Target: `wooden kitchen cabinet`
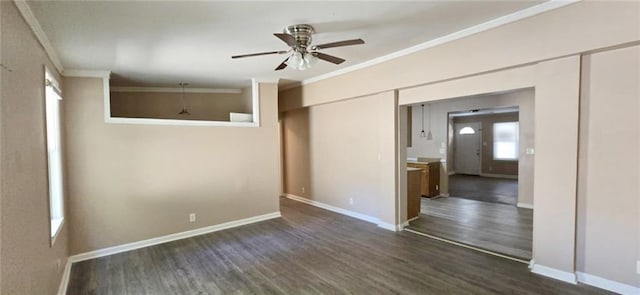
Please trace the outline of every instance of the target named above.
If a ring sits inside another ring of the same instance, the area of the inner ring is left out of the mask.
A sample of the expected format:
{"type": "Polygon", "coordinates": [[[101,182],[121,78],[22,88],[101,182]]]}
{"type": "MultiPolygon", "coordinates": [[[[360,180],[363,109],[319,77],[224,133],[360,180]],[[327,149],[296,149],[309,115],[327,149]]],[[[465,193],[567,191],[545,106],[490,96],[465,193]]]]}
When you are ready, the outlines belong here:
{"type": "Polygon", "coordinates": [[[440,162],[407,162],[407,167],[421,168],[421,192],[422,196],[429,197],[435,197],[439,195],[440,171],[440,162]]]}
{"type": "MultiPolygon", "coordinates": [[[[422,177],[421,170],[414,170],[410,167],[407,172],[407,220],[411,220],[419,216],[420,212],[421,200],[421,185],[422,177]]],[[[414,169],[419,169],[418,167],[414,169]]]]}

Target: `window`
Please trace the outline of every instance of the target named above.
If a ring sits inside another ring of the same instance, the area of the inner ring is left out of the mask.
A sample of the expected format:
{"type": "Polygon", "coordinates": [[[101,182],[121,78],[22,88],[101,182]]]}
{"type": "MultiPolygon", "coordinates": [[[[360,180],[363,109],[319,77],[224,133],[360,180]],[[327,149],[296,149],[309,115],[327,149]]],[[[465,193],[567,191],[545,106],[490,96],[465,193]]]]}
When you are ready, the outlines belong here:
{"type": "Polygon", "coordinates": [[[502,122],[493,124],[493,156],[495,160],[518,160],[519,124],[518,122],[502,122]]]}
{"type": "Polygon", "coordinates": [[[47,141],[49,197],[51,229],[51,237],[53,241],[62,227],[64,216],[63,187],[62,162],[61,139],[60,106],[62,98],[58,82],[55,79],[47,70],[45,76],[46,93],[45,91],[46,125],[46,135],[47,141]]]}
{"type": "Polygon", "coordinates": [[[475,134],[475,130],[471,127],[470,127],[466,126],[468,127],[463,127],[459,132],[459,134],[463,135],[466,134],[475,134]]]}

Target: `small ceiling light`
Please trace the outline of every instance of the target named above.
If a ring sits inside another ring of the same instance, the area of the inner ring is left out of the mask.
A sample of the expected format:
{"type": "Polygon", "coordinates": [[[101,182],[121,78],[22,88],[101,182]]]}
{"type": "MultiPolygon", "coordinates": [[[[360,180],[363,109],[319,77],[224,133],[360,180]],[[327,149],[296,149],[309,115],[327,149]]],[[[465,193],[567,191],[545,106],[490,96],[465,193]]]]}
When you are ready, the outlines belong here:
{"type": "Polygon", "coordinates": [[[181,97],[182,105],[182,110],[177,114],[184,115],[190,115],[189,111],[187,109],[185,98],[185,86],[190,85],[187,83],[182,82],[178,84],[182,87],[182,99],[181,97]]]}

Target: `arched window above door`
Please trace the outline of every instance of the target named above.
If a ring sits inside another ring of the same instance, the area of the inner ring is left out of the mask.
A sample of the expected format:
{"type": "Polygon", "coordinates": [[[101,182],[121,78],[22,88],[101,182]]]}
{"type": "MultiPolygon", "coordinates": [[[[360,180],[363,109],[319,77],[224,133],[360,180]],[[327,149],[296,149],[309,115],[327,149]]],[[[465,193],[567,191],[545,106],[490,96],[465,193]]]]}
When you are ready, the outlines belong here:
{"type": "Polygon", "coordinates": [[[467,126],[460,129],[459,134],[463,135],[464,134],[475,134],[475,130],[471,127],[467,126]]]}

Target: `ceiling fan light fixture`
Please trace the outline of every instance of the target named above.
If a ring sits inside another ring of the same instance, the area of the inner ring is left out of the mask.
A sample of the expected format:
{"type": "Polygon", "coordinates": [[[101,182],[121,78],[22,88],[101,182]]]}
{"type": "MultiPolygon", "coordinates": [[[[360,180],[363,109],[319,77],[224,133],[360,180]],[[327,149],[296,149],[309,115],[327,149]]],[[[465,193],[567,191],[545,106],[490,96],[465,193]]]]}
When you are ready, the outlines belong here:
{"type": "Polygon", "coordinates": [[[305,62],[309,67],[317,63],[318,59],[318,58],[311,53],[306,53],[304,57],[305,62]]]}
{"type": "Polygon", "coordinates": [[[286,63],[289,67],[296,69],[303,60],[302,54],[300,52],[294,51],[286,63]]]}
{"type": "Polygon", "coordinates": [[[302,71],[308,69],[317,62],[318,58],[311,53],[307,52],[302,53],[298,51],[294,51],[285,63],[293,69],[302,71]]]}
{"type": "Polygon", "coordinates": [[[338,47],[364,44],[363,39],[358,39],[346,40],[316,45],[312,45],[312,36],[314,32],[313,27],[307,24],[290,25],[284,29],[283,33],[274,33],[275,36],[287,44],[291,48],[288,50],[273,51],[231,56],[233,59],[257,56],[277,54],[285,54],[292,52],[290,56],[288,57],[275,68],[275,72],[289,67],[295,70],[306,70],[316,63],[318,59],[338,65],[346,61],[344,59],[327,54],[318,51],[324,49],[338,47]]]}

